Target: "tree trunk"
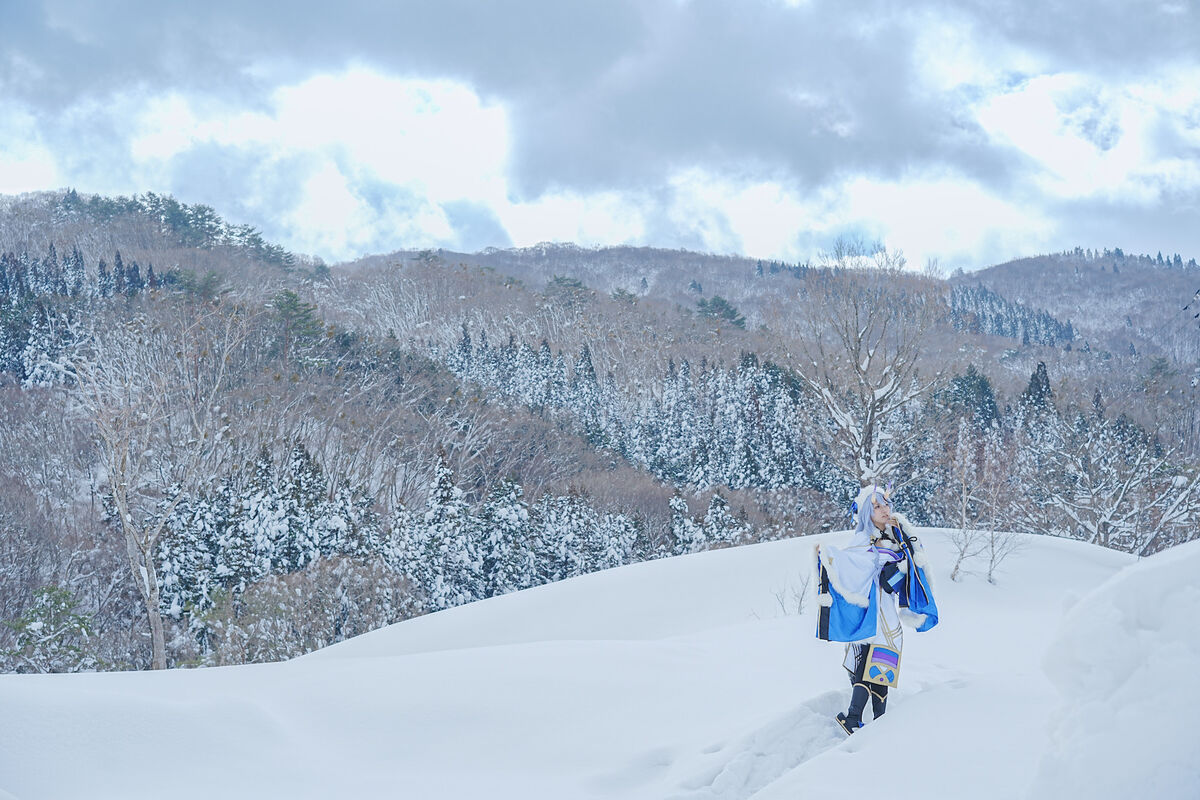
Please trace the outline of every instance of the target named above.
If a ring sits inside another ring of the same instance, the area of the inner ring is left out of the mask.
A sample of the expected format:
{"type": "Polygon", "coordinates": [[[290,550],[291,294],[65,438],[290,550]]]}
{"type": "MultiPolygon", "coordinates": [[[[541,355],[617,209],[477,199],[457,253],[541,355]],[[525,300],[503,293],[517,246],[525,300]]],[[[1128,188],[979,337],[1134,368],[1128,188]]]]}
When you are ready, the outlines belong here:
{"type": "Polygon", "coordinates": [[[154,586],[146,599],[146,607],[152,635],[152,658],[151,669],[157,670],[166,669],[165,642],[164,628],[160,608],[160,594],[155,577],[151,577],[154,586]]]}
{"type": "Polygon", "coordinates": [[[152,554],[147,553],[140,545],[133,531],[126,527],[125,531],[128,555],[133,576],[137,579],[139,591],[143,599],[150,627],[152,644],[152,669],[166,669],[164,629],[160,609],[160,593],[152,554]]]}
{"type": "Polygon", "coordinates": [[[126,540],[127,554],[132,572],[144,602],[151,631],[152,649],[151,669],[166,669],[164,629],[160,609],[160,593],[153,556],[155,538],[146,546],[145,541],[145,531],[140,538],[128,510],[128,499],[123,491],[113,491],[113,499],[121,518],[122,530],[126,540]]]}

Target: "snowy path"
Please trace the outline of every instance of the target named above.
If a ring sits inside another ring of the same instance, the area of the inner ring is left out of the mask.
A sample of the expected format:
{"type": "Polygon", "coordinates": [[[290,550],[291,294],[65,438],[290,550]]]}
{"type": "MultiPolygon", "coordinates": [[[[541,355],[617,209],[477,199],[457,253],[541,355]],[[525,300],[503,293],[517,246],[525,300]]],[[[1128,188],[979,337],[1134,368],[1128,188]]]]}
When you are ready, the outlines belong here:
{"type": "Polygon", "coordinates": [[[847,738],[834,721],[834,715],[846,706],[846,692],[827,692],[732,743],[716,743],[703,755],[711,757],[712,765],[692,778],[682,782],[683,793],[675,796],[679,800],[718,798],[725,800],[747,798],[788,772],[825,751],[843,744],[847,738]]]}

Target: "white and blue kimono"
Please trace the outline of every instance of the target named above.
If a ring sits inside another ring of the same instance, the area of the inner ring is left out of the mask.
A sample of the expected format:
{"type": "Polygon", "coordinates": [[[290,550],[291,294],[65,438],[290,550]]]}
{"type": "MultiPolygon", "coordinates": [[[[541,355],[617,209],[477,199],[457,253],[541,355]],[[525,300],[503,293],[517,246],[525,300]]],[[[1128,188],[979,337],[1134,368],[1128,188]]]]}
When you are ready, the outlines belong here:
{"type": "Polygon", "coordinates": [[[885,532],[878,531],[871,520],[873,497],[886,502],[882,491],[873,486],[863,489],[852,508],[857,525],[851,543],[844,549],[825,544],[817,547],[818,591],[818,639],[848,643],[845,665],[850,672],[855,672],[855,659],[863,656],[857,645],[876,645],[873,654],[886,674],[878,679],[881,684],[896,685],[903,642],[902,620],[920,632],[928,631],[938,623],[938,611],[934,599],[923,546],[908,533],[912,526],[900,514],[893,514],[898,523],[885,532]]]}

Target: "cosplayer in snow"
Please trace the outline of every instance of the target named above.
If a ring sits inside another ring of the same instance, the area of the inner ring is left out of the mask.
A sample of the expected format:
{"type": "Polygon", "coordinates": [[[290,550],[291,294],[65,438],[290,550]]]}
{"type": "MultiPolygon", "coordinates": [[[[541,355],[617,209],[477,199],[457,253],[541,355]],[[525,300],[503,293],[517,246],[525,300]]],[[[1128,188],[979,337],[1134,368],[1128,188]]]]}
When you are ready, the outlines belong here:
{"type": "Polygon", "coordinates": [[[871,700],[874,719],[885,712],[888,688],[898,684],[903,641],[902,620],[922,633],[937,625],[938,617],[922,545],[908,533],[913,528],[902,515],[893,511],[889,498],[892,491],[869,485],[860,492],[851,510],[856,525],[851,544],[843,549],[823,544],[816,549],[819,580],[817,637],[821,639],[847,643],[844,663],[853,687],[848,711],[837,715],[838,722],[849,734],[860,728],[867,700],[871,700]]]}

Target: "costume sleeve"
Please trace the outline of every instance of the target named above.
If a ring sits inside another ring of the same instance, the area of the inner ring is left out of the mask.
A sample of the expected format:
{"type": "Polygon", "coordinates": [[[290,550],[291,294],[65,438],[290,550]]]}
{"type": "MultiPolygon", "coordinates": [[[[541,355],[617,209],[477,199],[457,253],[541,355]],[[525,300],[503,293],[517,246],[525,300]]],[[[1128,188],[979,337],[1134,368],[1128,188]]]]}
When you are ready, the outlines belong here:
{"type": "Polygon", "coordinates": [[[923,548],[920,543],[907,536],[904,546],[907,568],[903,590],[900,594],[901,619],[914,626],[918,632],[925,632],[936,626],[939,620],[939,613],[934,597],[932,582],[927,568],[928,564],[923,548]]]}
{"type": "Polygon", "coordinates": [[[818,638],[830,641],[853,642],[874,636],[876,629],[878,594],[877,576],[878,572],[874,553],[856,548],[842,549],[824,544],[816,548],[819,581],[818,596],[818,638]]]}

